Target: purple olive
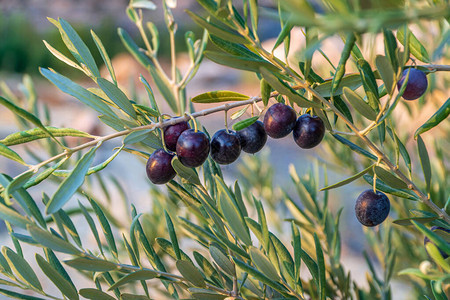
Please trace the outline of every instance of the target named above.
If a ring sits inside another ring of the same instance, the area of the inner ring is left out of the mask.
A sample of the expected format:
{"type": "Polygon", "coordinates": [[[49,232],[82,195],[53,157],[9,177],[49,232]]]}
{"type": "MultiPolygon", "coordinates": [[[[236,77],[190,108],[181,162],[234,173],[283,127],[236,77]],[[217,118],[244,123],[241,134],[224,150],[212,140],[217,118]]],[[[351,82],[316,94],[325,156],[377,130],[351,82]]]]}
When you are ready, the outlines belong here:
{"type": "Polygon", "coordinates": [[[219,164],[229,164],[235,161],[240,156],[241,148],[239,138],[237,134],[233,131],[229,131],[222,129],[215,133],[211,140],[211,156],[213,160],[219,164]]]}
{"type": "Polygon", "coordinates": [[[296,113],[293,108],[289,106],[282,103],[278,103],[271,106],[267,111],[264,118],[264,128],[267,134],[271,137],[276,139],[281,138],[287,136],[291,132],[295,125],[296,119],[296,113]]]}
{"type": "Polygon", "coordinates": [[[147,161],[146,168],[147,177],[149,178],[152,183],[157,184],[165,184],[171,180],[175,177],[176,173],[171,164],[172,158],[175,156],[171,154],[162,149],[159,149],[154,151],[147,161]]]}
{"type": "Polygon", "coordinates": [[[325,132],[325,127],[323,121],[317,116],[312,116],[308,114],[304,114],[297,119],[293,132],[294,141],[296,142],[298,146],[304,149],[309,149],[314,147],[318,145],[322,140],[324,136],[325,132]]]}
{"type": "Polygon", "coordinates": [[[208,138],[206,134],[200,131],[196,131],[193,129],[189,129],[183,132],[182,132],[178,139],[176,147],[176,151],[178,159],[184,166],[189,167],[196,167],[200,166],[204,163],[208,156],[210,149],[210,143],[208,138]]]}
{"type": "Polygon", "coordinates": [[[356,216],[358,220],[362,225],[370,227],[376,226],[382,223],[387,217],[389,213],[390,209],[390,202],[388,198],[384,193],[377,191],[376,193],[371,189],[369,189],[360,194],[356,201],[355,210],[356,216]]]}
{"type": "Polygon", "coordinates": [[[404,92],[402,96],[405,100],[413,100],[417,99],[423,95],[427,89],[428,85],[427,77],[426,77],[425,73],[418,69],[412,68],[408,68],[403,71],[401,79],[398,81],[397,86],[398,90],[400,90],[403,83],[406,78],[408,72],[409,72],[409,76],[407,84],[404,92]]]}
{"type": "Polygon", "coordinates": [[[181,134],[181,133],[190,128],[188,122],[184,121],[173,125],[170,125],[164,128],[164,141],[167,149],[171,151],[176,151],[176,147],[178,139],[181,134]]]}
{"type": "Polygon", "coordinates": [[[260,121],[256,121],[256,122],[245,128],[236,132],[239,138],[242,150],[242,151],[253,154],[261,150],[264,146],[267,140],[267,136],[266,132],[264,128],[264,124],[260,121]]]}

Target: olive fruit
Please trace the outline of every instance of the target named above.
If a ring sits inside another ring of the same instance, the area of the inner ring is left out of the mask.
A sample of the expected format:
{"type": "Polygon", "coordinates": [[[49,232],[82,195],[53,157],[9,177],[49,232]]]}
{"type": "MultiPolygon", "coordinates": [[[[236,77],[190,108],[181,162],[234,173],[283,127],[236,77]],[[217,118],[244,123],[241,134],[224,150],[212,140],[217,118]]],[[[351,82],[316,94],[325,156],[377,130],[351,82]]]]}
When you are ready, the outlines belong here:
{"type": "Polygon", "coordinates": [[[294,140],[298,146],[304,149],[309,149],[314,147],[318,145],[322,140],[324,136],[325,132],[325,127],[323,121],[317,116],[312,116],[308,114],[304,114],[297,119],[295,126],[293,130],[293,134],[294,140]]]}
{"type": "Polygon", "coordinates": [[[176,151],[176,146],[178,139],[181,134],[181,133],[190,128],[188,122],[184,121],[173,125],[170,125],[164,128],[164,141],[167,149],[171,151],[176,151]]]}
{"type": "Polygon", "coordinates": [[[425,92],[428,86],[428,82],[425,73],[418,69],[412,68],[408,68],[403,71],[401,79],[398,81],[397,86],[398,90],[400,90],[403,83],[406,78],[408,72],[409,72],[409,76],[407,84],[404,92],[402,96],[405,100],[413,100],[417,99],[422,96],[425,92]]]}
{"type": "Polygon", "coordinates": [[[237,136],[238,135],[242,151],[253,154],[261,150],[264,146],[267,140],[267,136],[266,132],[264,128],[264,124],[260,121],[256,121],[256,122],[243,129],[236,132],[237,136]]]}
{"type": "Polygon", "coordinates": [[[193,129],[188,129],[181,133],[179,137],[177,142],[176,149],[177,156],[179,160],[184,166],[189,167],[196,167],[200,166],[204,163],[208,156],[210,149],[210,143],[208,138],[206,134],[200,131],[196,131],[193,129]]]}
{"type": "Polygon", "coordinates": [[[282,103],[276,103],[269,108],[266,113],[264,119],[264,128],[267,134],[271,137],[276,139],[281,138],[287,136],[291,132],[295,125],[296,121],[296,113],[293,108],[289,106],[282,103]]]}
{"type": "MultiPolygon", "coordinates": [[[[438,226],[434,226],[430,228],[433,232],[444,231],[442,232],[450,233],[450,229],[448,229],[438,226]]],[[[449,254],[448,254],[441,249],[439,247],[438,249],[443,258],[445,259],[449,257],[449,254]]],[[[424,240],[424,245],[425,245],[429,242],[433,243],[434,244],[428,237],[425,237],[424,240]]]]}
{"type": "Polygon", "coordinates": [[[356,216],[358,220],[362,225],[370,227],[376,226],[382,223],[387,217],[389,213],[390,209],[390,202],[388,198],[384,193],[378,191],[375,193],[371,188],[361,193],[357,199],[355,209],[356,216]]]}
{"type": "Polygon", "coordinates": [[[163,149],[158,149],[153,152],[149,158],[146,165],[146,172],[148,177],[152,183],[157,184],[164,184],[168,182],[175,177],[176,173],[172,166],[171,162],[174,155],[167,152],[163,149]]]}
{"type": "Polygon", "coordinates": [[[213,160],[219,164],[229,164],[235,161],[240,155],[241,149],[239,138],[237,134],[233,131],[229,131],[222,129],[215,133],[211,140],[211,156],[213,160]]]}

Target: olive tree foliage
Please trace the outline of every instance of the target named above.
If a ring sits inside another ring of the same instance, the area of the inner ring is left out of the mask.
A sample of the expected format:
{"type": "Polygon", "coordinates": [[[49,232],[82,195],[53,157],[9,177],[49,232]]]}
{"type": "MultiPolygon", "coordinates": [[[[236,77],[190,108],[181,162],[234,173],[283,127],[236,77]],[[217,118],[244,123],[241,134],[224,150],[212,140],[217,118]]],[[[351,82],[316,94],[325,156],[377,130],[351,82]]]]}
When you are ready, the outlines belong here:
{"type": "Polygon", "coordinates": [[[89,49],[70,24],[62,19],[51,19],[70,53],[70,57],[45,42],[46,47],[58,59],[85,74],[95,87],[87,89],[55,70],[42,68],[41,74],[60,89],[96,111],[101,121],[116,132],[99,137],[76,129],[52,127],[47,113],[43,115],[31,79],[25,75],[21,96],[15,96],[5,84],[1,85],[0,103],[15,115],[20,131],[0,139],[0,154],[26,167],[26,171],[13,178],[7,174],[0,174],[0,216],[5,222],[13,247],[2,246],[0,257],[0,293],[18,299],[140,299],[176,298],[221,299],[392,299],[391,282],[393,278],[405,282],[417,298],[446,299],[449,291],[450,264],[444,253],[450,254],[449,233],[429,230],[433,225],[450,229],[447,169],[448,140],[425,144],[421,136],[439,131],[448,138],[448,126],[445,122],[450,110],[448,98],[411,137],[392,115],[399,107],[413,119],[418,115],[401,96],[408,80],[397,90],[397,84],[405,67],[412,66],[425,72],[432,84],[417,106],[422,107],[432,99],[431,94],[445,95],[445,72],[450,66],[432,64],[444,56],[449,34],[449,4],[445,1],[311,1],[291,0],[275,1],[273,7],[263,7],[255,0],[242,0],[236,8],[230,0],[197,0],[203,9],[198,12],[186,12],[203,31],[203,36],[179,32],[171,10],[177,6],[176,0],[155,3],[145,0],[131,0],[126,12],[142,38],[134,40],[125,29],[118,28],[118,36],[128,51],[149,72],[139,76],[139,83],[145,87],[148,97],[130,96],[118,87],[113,65],[99,36],[91,32],[97,48],[89,49]],[[237,120],[232,127],[237,130],[250,126],[273,102],[289,103],[298,113],[311,112],[320,117],[328,130],[321,146],[321,167],[300,176],[293,166],[288,170],[296,195],[273,184],[273,170],[264,153],[243,157],[239,181],[225,181],[219,165],[209,158],[201,168],[186,168],[175,159],[171,162],[178,176],[161,189],[151,185],[152,211],[130,205],[118,177],[102,177],[102,171],[114,160],[130,154],[142,158],[142,168],[153,150],[163,147],[161,128],[183,121],[198,122],[207,114],[225,114],[226,119],[237,120]],[[389,195],[392,207],[390,217],[378,228],[365,230],[368,247],[364,255],[368,269],[364,285],[343,266],[341,256],[340,210],[330,209],[331,190],[356,181],[389,195]],[[261,96],[248,96],[231,91],[211,91],[188,100],[185,90],[205,57],[216,63],[251,72],[261,83],[261,96]],[[143,18],[156,5],[162,5],[170,44],[171,69],[167,72],[162,68],[158,55],[160,41],[157,27],[143,18]],[[260,15],[279,20],[282,28],[272,49],[265,48],[258,37],[258,24],[260,15]],[[115,206],[106,185],[115,185],[121,193],[129,215],[120,220],[109,212],[108,206],[115,206]],[[344,45],[338,64],[334,65],[321,48],[323,42],[332,37],[341,39],[344,45]],[[184,34],[190,65],[183,74],[177,67],[175,36],[184,34]],[[114,139],[123,142],[106,161],[94,166],[94,156],[104,142],[114,139]],[[293,28],[301,28],[307,45],[291,58],[289,42],[293,28]],[[385,55],[363,55],[362,44],[375,40],[375,36],[382,37],[385,55]],[[418,23],[424,31],[433,24],[433,43],[424,45],[410,27],[418,23]],[[38,189],[44,180],[58,185],[53,195],[42,189],[42,197],[31,197],[28,188],[38,189]],[[318,57],[333,70],[329,75],[313,69],[312,56],[318,57]],[[340,171],[343,180],[337,183],[327,182],[326,166],[340,171]],[[92,51],[99,51],[109,74],[104,78],[92,56],[92,51]],[[205,111],[194,111],[193,103],[218,103],[205,111]],[[21,250],[25,243],[37,251],[32,259],[21,250]],[[78,146],[68,147],[67,137],[80,138],[78,146]],[[83,283],[72,280],[75,271],[87,278],[83,283]],[[104,193],[93,193],[92,183],[99,183],[104,193]],[[274,56],[274,49],[284,48],[285,58],[274,56]],[[160,107],[164,100],[171,111],[162,111],[160,107]],[[28,154],[22,158],[16,148],[20,147],[28,154]],[[86,239],[93,239],[96,245],[87,247],[86,239]],[[57,288],[48,289],[44,281],[53,283],[57,288]],[[432,241],[423,246],[424,235],[432,241]],[[351,66],[359,72],[345,73],[351,66]],[[162,97],[153,96],[156,87],[162,97]]]}

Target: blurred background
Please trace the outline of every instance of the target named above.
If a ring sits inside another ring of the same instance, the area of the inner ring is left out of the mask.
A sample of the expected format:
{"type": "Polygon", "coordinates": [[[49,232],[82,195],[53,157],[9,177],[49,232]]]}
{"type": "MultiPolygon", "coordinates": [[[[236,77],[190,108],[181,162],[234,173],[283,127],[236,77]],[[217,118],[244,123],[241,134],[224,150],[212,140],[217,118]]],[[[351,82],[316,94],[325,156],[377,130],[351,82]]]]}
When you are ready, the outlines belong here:
{"type": "MultiPolygon", "coordinates": [[[[126,51],[117,34],[117,27],[125,28],[135,40],[141,42],[136,29],[125,13],[128,0],[0,0],[0,80],[2,87],[10,89],[13,94],[20,95],[23,76],[28,73],[33,78],[38,96],[38,103],[48,106],[52,127],[70,127],[98,135],[109,134],[111,130],[99,122],[95,113],[79,103],[76,99],[62,93],[39,74],[39,67],[49,67],[68,77],[83,84],[86,79],[82,73],[67,66],[52,56],[43,43],[43,39],[64,54],[70,56],[61,39],[58,30],[46,19],[62,17],[73,26],[90,49],[96,49],[90,34],[91,28],[99,36],[112,60],[119,84],[130,95],[144,95],[144,90],[138,79],[140,73],[150,80],[150,76],[138,65],[126,51]]],[[[222,169],[231,182],[241,177],[258,160],[272,163],[264,165],[270,169],[259,170],[267,180],[272,180],[275,186],[279,185],[294,194],[294,188],[288,173],[289,164],[293,164],[300,176],[307,173],[321,157],[324,152],[320,147],[312,151],[306,151],[297,147],[290,136],[274,142],[270,138],[263,153],[256,154],[258,158],[245,154],[236,162],[222,169]]],[[[333,191],[330,201],[330,208],[335,211],[344,206],[342,218],[343,260],[354,277],[364,281],[366,267],[361,253],[365,246],[362,228],[355,218],[353,210],[354,200],[367,185],[352,184],[333,191]]],[[[188,97],[215,90],[231,90],[252,96],[259,95],[259,82],[255,75],[221,66],[205,60],[196,76],[188,86],[188,97]]],[[[142,159],[123,153],[104,170],[104,174],[119,175],[124,194],[142,211],[151,208],[148,197],[149,183],[145,175],[142,159]],[[132,170],[124,175],[124,170],[132,170]]],[[[177,42],[177,62],[180,69],[187,68],[188,60],[185,52],[184,32],[191,30],[200,38],[203,31],[193,23],[184,10],[200,11],[195,0],[182,0],[173,12],[178,25],[177,42]]],[[[159,54],[164,68],[168,68],[170,51],[160,1],[155,1],[159,9],[147,13],[148,19],[157,25],[160,31],[161,43],[159,54]]],[[[261,19],[259,30],[265,43],[270,46],[281,29],[277,20],[261,19]]],[[[13,114],[0,106],[0,139],[17,130],[13,114]]],[[[343,44],[339,38],[330,38],[324,42],[322,49],[334,64],[338,62],[343,44]]],[[[211,134],[223,127],[223,117],[218,114],[200,119],[211,134]]],[[[24,170],[17,164],[0,157],[0,172],[14,176],[24,170]]],[[[100,162],[111,155],[113,148],[119,145],[120,141],[105,143],[96,156],[96,161],[100,162]]],[[[321,56],[315,55],[313,68],[326,78],[331,69],[321,56]]],[[[374,41],[368,41],[363,49],[372,53],[383,53],[383,44],[374,41]]],[[[329,167],[329,182],[338,182],[349,174],[329,167]]],[[[292,47],[299,50],[304,44],[304,37],[299,30],[292,38],[292,47]]],[[[433,105],[421,107],[424,111],[416,122],[425,121],[437,107],[433,105]]],[[[398,282],[394,282],[400,287],[392,289],[400,291],[394,299],[408,299],[408,291],[398,282]]],[[[107,186],[111,192],[112,203],[120,198],[117,186],[107,186]]],[[[11,243],[4,229],[0,236],[0,245],[11,243]]],[[[43,185],[30,189],[31,194],[40,197],[43,185]]],[[[56,188],[49,183],[45,188],[47,194],[51,195],[56,188]]],[[[97,63],[102,61],[98,51],[91,51],[97,63]]],[[[155,86],[153,87],[160,104],[164,103],[155,86]]],[[[261,5],[271,6],[273,1],[259,1],[261,5]]],[[[197,105],[196,110],[205,109],[208,105],[197,105]]],[[[348,71],[355,71],[354,66],[349,66],[348,71]]],[[[121,209],[110,213],[124,213],[121,209]]],[[[411,110],[420,109],[413,104],[411,110]]],[[[17,148],[19,154],[27,155],[17,148]]],[[[418,126],[410,126],[413,131],[418,126]]],[[[102,67],[104,75],[108,72],[102,67]]],[[[274,196],[280,195],[273,191],[274,196]]],[[[323,178],[323,168],[320,173],[323,178]]]]}

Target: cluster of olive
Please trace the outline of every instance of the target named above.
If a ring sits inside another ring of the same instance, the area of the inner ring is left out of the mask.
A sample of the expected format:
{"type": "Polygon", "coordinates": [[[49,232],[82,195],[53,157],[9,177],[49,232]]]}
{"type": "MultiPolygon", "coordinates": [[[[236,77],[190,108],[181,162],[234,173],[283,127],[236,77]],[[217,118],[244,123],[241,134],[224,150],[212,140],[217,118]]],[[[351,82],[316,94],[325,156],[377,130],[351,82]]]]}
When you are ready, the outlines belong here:
{"type": "MultiPolygon", "coordinates": [[[[293,108],[282,103],[276,103],[267,110],[264,118],[264,122],[258,121],[243,129],[236,132],[227,129],[223,129],[216,132],[210,141],[204,132],[192,129],[187,122],[181,122],[164,128],[164,141],[167,151],[163,149],[156,150],[150,157],[147,163],[146,170],[148,178],[155,184],[165,184],[175,177],[176,173],[171,163],[175,153],[182,164],[187,167],[198,167],[202,165],[209,155],[217,164],[229,164],[236,161],[242,151],[253,154],[261,150],[267,141],[267,135],[275,139],[282,138],[293,132],[293,139],[299,147],[306,149],[314,148],[322,141],[325,131],[324,123],[319,117],[305,114],[298,117],[293,108]]],[[[356,216],[360,223],[368,227],[380,225],[388,216],[390,209],[390,203],[388,198],[384,193],[370,189],[360,194],[356,201],[355,210],[356,216]]],[[[402,97],[407,100],[414,100],[423,95],[428,85],[426,75],[421,71],[415,68],[405,69],[397,86],[399,91],[408,73],[409,73],[408,81],[402,97]]]]}

